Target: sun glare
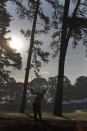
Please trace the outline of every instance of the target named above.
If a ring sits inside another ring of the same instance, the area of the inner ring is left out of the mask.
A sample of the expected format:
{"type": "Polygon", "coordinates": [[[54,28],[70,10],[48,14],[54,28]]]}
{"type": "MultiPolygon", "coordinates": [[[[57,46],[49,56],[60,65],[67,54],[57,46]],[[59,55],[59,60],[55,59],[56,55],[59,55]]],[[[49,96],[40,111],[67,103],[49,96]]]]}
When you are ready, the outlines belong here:
{"type": "Polygon", "coordinates": [[[19,38],[13,37],[12,36],[12,40],[10,42],[10,46],[18,51],[20,51],[21,47],[22,49],[22,44],[21,40],[17,39],[19,38]]]}

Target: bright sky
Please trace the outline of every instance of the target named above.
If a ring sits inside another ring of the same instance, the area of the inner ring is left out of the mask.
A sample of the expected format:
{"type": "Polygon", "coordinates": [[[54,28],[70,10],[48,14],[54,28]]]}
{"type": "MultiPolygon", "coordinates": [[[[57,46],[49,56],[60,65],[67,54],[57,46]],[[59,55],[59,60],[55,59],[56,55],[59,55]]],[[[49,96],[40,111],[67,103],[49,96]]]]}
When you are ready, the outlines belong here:
{"type": "MultiPolygon", "coordinates": [[[[29,40],[26,40],[20,32],[21,29],[27,30],[25,29],[31,28],[31,25],[27,19],[20,21],[17,16],[15,10],[15,5],[12,5],[10,1],[7,6],[8,12],[13,16],[9,29],[12,31],[7,35],[13,38],[13,42],[10,43],[16,46],[14,47],[17,48],[20,53],[21,53],[23,64],[22,70],[18,71],[10,69],[12,71],[11,76],[13,76],[16,80],[16,81],[20,82],[24,82],[25,71],[27,58],[27,53],[29,46],[29,40]],[[14,44],[17,43],[17,45],[14,44]]],[[[72,47],[72,43],[70,40],[69,45],[67,52],[65,67],[65,76],[67,76],[70,80],[73,85],[76,79],[77,78],[82,75],[87,76],[87,57],[85,57],[85,47],[82,46],[81,43],[78,45],[76,49],[73,49],[72,47]]],[[[40,74],[42,75],[42,77],[46,78],[57,75],[58,69],[58,58],[52,59],[54,58],[51,58],[48,64],[42,66],[40,74]]],[[[50,37],[49,35],[47,36],[41,37],[42,40],[43,38],[44,44],[43,48],[49,50],[47,51],[51,50],[49,48],[50,41],[50,37]]],[[[30,79],[34,77],[33,72],[31,72],[30,75],[30,79]]],[[[47,13],[48,12],[49,14],[49,11],[45,12],[47,13]]]]}

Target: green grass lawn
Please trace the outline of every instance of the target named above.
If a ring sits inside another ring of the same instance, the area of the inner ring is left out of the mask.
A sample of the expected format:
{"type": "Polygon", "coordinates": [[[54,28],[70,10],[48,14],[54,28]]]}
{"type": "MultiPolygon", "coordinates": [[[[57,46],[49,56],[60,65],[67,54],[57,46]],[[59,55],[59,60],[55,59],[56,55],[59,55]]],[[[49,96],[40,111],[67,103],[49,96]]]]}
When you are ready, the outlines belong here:
{"type": "Polygon", "coordinates": [[[63,120],[67,119],[65,120],[69,119],[76,120],[80,120],[87,121],[87,112],[75,111],[77,112],[67,113],[63,113],[64,118],[62,117],[57,117],[53,115],[49,114],[43,113],[43,118],[45,119],[50,119],[59,120],[63,120]]]}
{"type": "MultiPolygon", "coordinates": [[[[42,113],[42,116],[44,120],[49,120],[47,119],[54,120],[68,120],[66,119],[75,120],[80,120],[87,121],[87,112],[83,112],[77,111],[76,112],[70,113],[64,113],[63,116],[65,117],[60,117],[52,115],[53,114],[42,113]]],[[[26,114],[18,113],[2,113],[1,115],[0,113],[0,118],[17,118],[22,119],[25,118],[23,119],[28,118],[30,117],[26,114]]],[[[30,115],[32,118],[33,120],[33,116],[31,113],[30,115]]]]}
{"type": "Polygon", "coordinates": [[[68,116],[73,118],[71,119],[80,120],[87,121],[87,112],[75,111],[77,112],[71,113],[64,113],[64,116],[68,116]]]}
{"type": "Polygon", "coordinates": [[[34,129],[34,131],[36,130],[41,131],[39,130],[44,131],[42,130],[51,131],[58,130],[63,129],[65,131],[65,130],[74,131],[78,129],[82,129],[82,131],[85,131],[86,128],[86,131],[87,131],[87,112],[83,112],[77,111],[78,112],[70,113],[64,113],[63,116],[65,117],[57,117],[50,114],[44,113],[42,114],[43,118],[43,120],[44,124],[40,123],[41,122],[35,123],[35,122],[33,118],[33,114],[29,115],[18,113],[6,113],[0,114],[0,131],[9,130],[13,131],[13,130],[17,131],[16,130],[22,131],[26,130],[31,131],[34,129]]]}

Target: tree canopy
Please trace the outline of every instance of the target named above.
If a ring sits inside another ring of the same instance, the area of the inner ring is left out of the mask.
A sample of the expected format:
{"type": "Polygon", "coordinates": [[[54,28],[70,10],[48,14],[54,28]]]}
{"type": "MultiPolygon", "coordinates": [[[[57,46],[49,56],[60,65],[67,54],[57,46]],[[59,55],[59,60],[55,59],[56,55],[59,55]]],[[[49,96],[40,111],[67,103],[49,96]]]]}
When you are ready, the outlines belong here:
{"type": "Polygon", "coordinates": [[[9,42],[11,39],[12,38],[8,38],[7,39],[6,34],[10,32],[8,29],[9,25],[11,21],[11,17],[9,13],[7,12],[6,8],[6,4],[7,0],[1,0],[0,3],[0,83],[7,82],[9,81],[9,76],[10,72],[8,68],[8,71],[6,67],[12,67],[16,69],[21,69],[22,63],[21,59],[22,61],[22,59],[19,53],[15,52],[17,51],[15,50],[14,49],[10,47],[9,42]]]}
{"type": "MultiPolygon", "coordinates": [[[[71,42],[73,46],[73,49],[74,47],[75,49],[80,42],[83,46],[87,47],[87,37],[86,39],[87,31],[87,4],[85,0],[84,1],[80,0],[76,0],[76,1],[71,0],[70,3],[70,5],[69,12],[67,20],[68,24],[67,31],[67,41],[69,42],[70,38],[71,39],[70,43],[71,42]],[[70,9],[72,6],[73,8],[73,10],[70,9]]],[[[54,10],[53,13],[53,20],[52,25],[54,29],[55,27],[55,31],[52,36],[53,40],[51,43],[50,47],[54,50],[54,54],[53,55],[54,57],[57,56],[60,49],[61,36],[62,28],[63,13],[64,7],[64,2],[59,1],[61,0],[56,0],[51,2],[49,3],[51,3],[54,10]]]]}
{"type": "MultiPolygon", "coordinates": [[[[39,38],[40,36],[45,34],[48,33],[48,32],[50,28],[50,21],[48,16],[44,13],[44,9],[42,7],[42,3],[44,2],[40,1],[39,2],[38,16],[36,25],[35,32],[33,32],[34,34],[34,45],[32,53],[31,68],[32,69],[33,67],[35,75],[38,76],[38,74],[40,70],[40,68],[42,64],[42,62],[47,63],[48,63],[48,61],[49,53],[42,48],[43,44],[43,40],[42,42],[39,38]]],[[[28,18],[26,19],[30,21],[28,22],[32,25],[30,26],[34,26],[31,24],[33,22],[35,14],[35,10],[37,1],[33,0],[34,1],[28,0],[26,1],[26,5],[25,7],[24,1],[19,2],[16,0],[12,0],[15,4],[16,2],[17,8],[17,13],[20,19],[23,19],[28,18]]],[[[28,30],[21,29],[21,32],[27,40],[31,39],[32,35],[32,30],[30,29],[26,29],[28,30]]]]}

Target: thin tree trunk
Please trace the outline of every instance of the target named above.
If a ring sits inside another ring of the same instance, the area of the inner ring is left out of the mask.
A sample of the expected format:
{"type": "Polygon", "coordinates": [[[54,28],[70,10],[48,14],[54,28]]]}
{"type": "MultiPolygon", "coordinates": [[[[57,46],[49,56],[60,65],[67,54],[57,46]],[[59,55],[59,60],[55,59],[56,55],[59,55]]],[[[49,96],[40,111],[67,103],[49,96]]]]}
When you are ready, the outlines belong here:
{"type": "Polygon", "coordinates": [[[26,98],[27,88],[29,75],[30,71],[31,61],[33,51],[34,43],[34,38],[36,26],[37,19],[39,7],[39,4],[40,0],[37,0],[35,12],[34,17],[32,29],[31,39],[30,40],[30,44],[28,56],[26,70],[24,84],[24,88],[23,92],[22,101],[20,112],[23,113],[24,113],[25,109],[26,98]]]}
{"type": "Polygon", "coordinates": [[[63,84],[64,70],[65,59],[66,51],[66,43],[67,29],[68,22],[67,19],[68,19],[69,7],[70,0],[65,0],[64,12],[63,21],[62,29],[61,40],[60,54],[59,61],[59,65],[58,78],[57,89],[55,99],[54,111],[54,115],[59,116],[63,115],[62,114],[62,106],[63,92],[63,84]]]}

